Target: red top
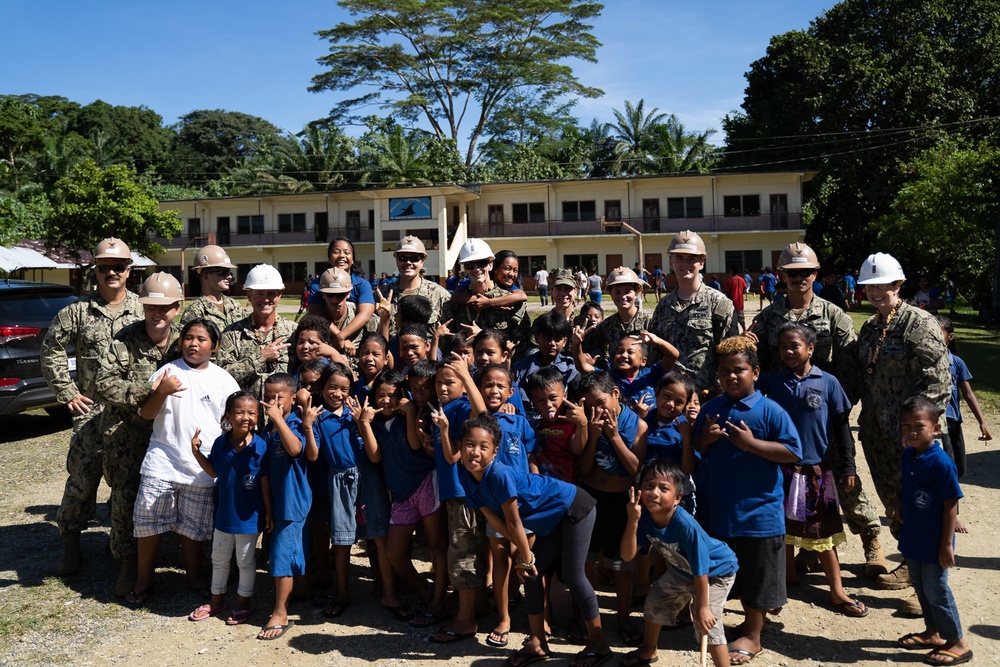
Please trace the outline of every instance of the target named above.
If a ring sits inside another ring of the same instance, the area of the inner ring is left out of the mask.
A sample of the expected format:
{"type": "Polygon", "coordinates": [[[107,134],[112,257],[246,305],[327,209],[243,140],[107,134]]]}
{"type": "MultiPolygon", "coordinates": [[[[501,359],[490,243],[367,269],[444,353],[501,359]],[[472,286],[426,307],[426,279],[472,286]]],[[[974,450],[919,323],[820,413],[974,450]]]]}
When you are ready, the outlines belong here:
{"type": "Polygon", "coordinates": [[[737,275],[729,278],[724,282],[723,290],[733,303],[736,311],[744,311],[744,293],[747,286],[745,281],[741,276],[737,275]]]}

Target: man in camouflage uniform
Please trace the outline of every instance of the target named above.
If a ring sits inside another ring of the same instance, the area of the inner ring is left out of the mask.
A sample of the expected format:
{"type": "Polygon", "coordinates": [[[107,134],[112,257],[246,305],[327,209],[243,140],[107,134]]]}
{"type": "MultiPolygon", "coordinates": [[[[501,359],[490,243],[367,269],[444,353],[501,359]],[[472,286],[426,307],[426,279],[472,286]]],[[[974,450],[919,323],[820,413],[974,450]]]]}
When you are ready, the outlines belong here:
{"type": "MultiPolygon", "coordinates": [[[[865,285],[869,300],[879,311],[862,326],[858,340],[858,367],[863,376],[860,383],[862,407],[859,419],[859,435],[875,488],[884,506],[891,534],[898,538],[902,524],[895,505],[901,490],[901,469],[902,455],[900,423],[900,407],[907,398],[921,393],[939,407],[943,415],[951,396],[951,380],[947,347],[939,325],[932,315],[901,300],[899,293],[905,277],[899,264],[891,255],[876,253],[867,259],[861,269],[859,283],[865,285]]],[[[909,585],[905,562],[896,571],[878,577],[879,587],[889,589],[902,589],[909,585]]],[[[906,613],[919,613],[919,604],[912,599],[903,607],[906,613]]]]}
{"type": "Polygon", "coordinates": [[[628,267],[618,267],[608,275],[607,287],[617,311],[586,332],[583,346],[586,350],[601,357],[598,361],[601,367],[608,368],[621,340],[627,336],[636,335],[649,328],[653,313],[641,307],[643,288],[649,285],[628,267]]]}
{"type": "MultiPolygon", "coordinates": [[[[733,303],[720,291],[707,287],[700,278],[707,258],[704,241],[692,231],[683,231],[672,239],[668,252],[671,268],[678,281],[677,289],[663,297],[654,311],[650,327],[653,333],[674,345],[681,354],[676,366],[689,374],[700,391],[718,386],[714,348],[724,339],[739,334],[733,303]]],[[[649,364],[658,361],[659,355],[651,353],[649,364]]]]}
{"type": "Polygon", "coordinates": [[[381,317],[388,308],[389,325],[389,336],[397,335],[395,317],[399,299],[404,296],[421,295],[429,299],[432,307],[432,313],[429,325],[432,332],[441,319],[442,312],[452,297],[445,288],[422,277],[421,274],[427,255],[424,244],[419,238],[412,236],[405,236],[397,243],[394,254],[398,272],[398,281],[391,294],[382,294],[376,311],[381,317]]]}
{"type": "Polygon", "coordinates": [[[107,349],[113,337],[128,324],[143,318],[143,310],[137,297],[126,289],[132,259],[129,248],[119,239],[109,238],[99,243],[94,254],[97,289],[60,311],[50,325],[40,353],[42,373],[57,399],[66,405],[74,416],[74,427],[66,462],[69,475],[57,515],[57,522],[63,542],[63,555],[55,570],[59,577],[78,573],[81,563],[80,539],[82,531],[95,514],[96,497],[102,474],[102,438],[99,430],[102,407],[95,386],[99,358],[107,349]],[[70,375],[70,360],[67,349],[75,348],[76,383],[70,375]]]}
{"type": "MultiPolygon", "coordinates": [[[[858,400],[857,375],[857,339],[851,318],[840,308],[816,295],[812,287],[820,268],[817,256],[808,245],[796,242],[788,245],[781,254],[777,267],[787,285],[787,298],[764,308],[751,324],[749,335],[758,340],[758,354],[762,372],[785,372],[786,368],[780,357],[778,330],[787,322],[797,322],[809,327],[816,333],[816,343],[811,362],[838,379],[853,403],[858,400]]],[[[889,571],[879,539],[881,526],[878,512],[864,493],[859,476],[851,489],[846,488],[841,477],[836,477],[839,500],[851,533],[861,536],[866,561],[865,572],[871,579],[889,571]]],[[[800,550],[795,564],[802,572],[819,559],[816,551],[800,550]]],[[[830,448],[832,466],[839,464],[835,448],[830,448]]]]}
{"type": "Polygon", "coordinates": [[[262,263],[251,270],[244,285],[252,310],[251,314],[232,325],[223,333],[215,362],[230,373],[243,389],[263,400],[264,383],[271,374],[285,371],[289,364],[289,340],[295,329],[294,323],[278,315],[277,308],[284,286],[283,280],[275,267],[262,263]]]}
{"type": "Polygon", "coordinates": [[[144,282],[138,299],[143,305],[145,313],[143,320],[133,323],[119,332],[100,361],[96,384],[98,394],[106,406],[101,418],[101,430],[105,445],[103,462],[105,475],[112,485],[111,519],[111,551],[121,561],[121,570],[114,589],[115,596],[122,597],[128,595],[135,581],[137,569],[137,547],[133,532],[133,511],[140,480],[140,471],[152,430],[152,422],[141,418],[137,412],[154,387],[148,379],[162,365],[179,357],[179,325],[172,322],[180,310],[182,295],[180,284],[173,276],[163,272],[153,274],[144,282]]]}
{"type": "MultiPolygon", "coordinates": [[[[331,322],[331,334],[342,330],[356,317],[356,305],[347,299],[353,287],[350,275],[344,270],[337,268],[326,269],[320,278],[320,292],[324,300],[325,309],[322,316],[331,322]]],[[[357,350],[364,335],[375,330],[379,319],[373,317],[353,338],[343,342],[341,352],[347,357],[348,365],[357,373],[357,350]]],[[[335,333],[330,344],[337,347],[339,338],[335,333]]],[[[289,352],[290,357],[294,356],[294,351],[289,352]]]]}
{"type": "Polygon", "coordinates": [[[225,294],[230,290],[233,277],[232,270],[236,268],[223,248],[216,245],[205,245],[196,253],[194,264],[200,283],[202,296],[192,302],[183,312],[181,318],[182,325],[196,318],[203,318],[213,322],[222,333],[228,326],[244,318],[246,314],[243,305],[225,294]]]}

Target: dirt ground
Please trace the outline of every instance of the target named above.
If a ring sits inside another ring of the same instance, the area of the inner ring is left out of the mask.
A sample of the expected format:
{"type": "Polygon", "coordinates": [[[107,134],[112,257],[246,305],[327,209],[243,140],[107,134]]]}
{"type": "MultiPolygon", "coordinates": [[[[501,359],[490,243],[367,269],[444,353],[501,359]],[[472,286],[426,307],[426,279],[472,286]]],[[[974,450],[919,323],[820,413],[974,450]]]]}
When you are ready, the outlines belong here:
{"type": "MultiPolygon", "coordinates": [[[[202,601],[185,588],[176,545],[165,540],[155,594],[147,610],[131,611],[119,605],[110,592],[117,570],[107,551],[107,488],[102,488],[97,520],[82,542],[87,560],[82,573],[65,581],[51,576],[61,551],[54,519],[65,479],[64,466],[69,430],[43,413],[29,413],[0,420],[0,466],[6,479],[0,490],[0,665],[235,665],[253,667],[292,661],[298,665],[354,664],[499,665],[508,652],[487,647],[484,640],[495,618],[481,618],[478,639],[443,647],[424,641],[427,631],[413,630],[389,617],[372,596],[367,565],[355,551],[352,568],[352,606],[337,622],[328,622],[308,601],[297,603],[291,609],[295,624],[281,640],[267,642],[254,639],[259,626],[268,619],[273,589],[265,572],[258,573],[255,615],[247,626],[228,627],[218,618],[192,624],[185,615],[202,601]]],[[[789,590],[789,605],[768,625],[763,652],[754,665],[853,665],[871,667],[889,662],[919,664],[921,653],[896,650],[895,638],[921,629],[921,621],[898,614],[900,593],[875,590],[863,576],[860,541],[852,536],[841,550],[845,587],[872,609],[867,619],[846,618],[825,607],[826,593],[821,574],[806,575],[802,585],[789,590]]],[[[1000,443],[987,446],[966,430],[970,450],[960,515],[971,533],[958,536],[958,558],[951,579],[967,637],[976,654],[975,664],[997,664],[1000,653],[1000,616],[995,605],[1000,595],[1000,555],[996,546],[1000,528],[1000,443]]],[[[697,652],[690,628],[661,633],[659,665],[696,665],[697,652]]],[[[554,659],[569,659],[580,649],[558,636],[566,629],[565,604],[557,603],[556,635],[550,644],[554,659]]],[[[613,594],[607,589],[598,591],[608,633],[616,654],[626,653],[614,629],[613,594]]],[[[730,601],[724,623],[731,629],[743,620],[737,603],[730,601]]],[[[528,626],[523,605],[514,612],[513,628],[519,632],[528,626]]],[[[887,528],[882,536],[894,561],[899,559],[887,528]]],[[[863,482],[871,489],[862,457],[858,456],[863,482]]],[[[1000,434],[1000,420],[990,414],[992,432],[1000,434]]],[[[524,636],[512,631],[510,646],[519,646],[524,636]]]]}

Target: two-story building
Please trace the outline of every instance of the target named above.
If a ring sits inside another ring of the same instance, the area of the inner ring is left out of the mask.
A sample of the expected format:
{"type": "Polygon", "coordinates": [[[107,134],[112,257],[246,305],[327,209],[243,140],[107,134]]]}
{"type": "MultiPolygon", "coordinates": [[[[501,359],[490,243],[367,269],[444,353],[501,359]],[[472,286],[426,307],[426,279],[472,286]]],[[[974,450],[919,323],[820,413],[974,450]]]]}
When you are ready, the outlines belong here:
{"type": "MultiPolygon", "coordinates": [[[[785,244],[804,239],[801,216],[803,183],[816,175],[811,172],[780,172],[454,185],[273,195],[160,202],[161,210],[177,209],[184,224],[182,235],[172,239],[156,238],[166,251],[155,258],[160,268],[180,276],[189,271],[194,249],[210,241],[226,247],[238,270],[238,283],[255,264],[268,263],[277,267],[286,280],[287,292],[294,292],[309,275],[317,275],[327,268],[327,243],[339,235],[349,238],[356,247],[356,259],[365,273],[396,273],[392,253],[397,240],[408,233],[422,238],[429,253],[425,266],[427,276],[443,276],[456,265],[461,244],[470,237],[486,238],[494,250],[511,249],[519,255],[526,290],[535,289],[531,277],[539,267],[594,267],[602,276],[618,266],[639,263],[651,271],[658,266],[666,269],[666,250],[672,235],[687,228],[703,236],[708,252],[706,273],[723,273],[731,266],[754,272],[765,266],[773,266],[785,244]]],[[[188,274],[189,295],[197,292],[197,282],[188,274]]]]}

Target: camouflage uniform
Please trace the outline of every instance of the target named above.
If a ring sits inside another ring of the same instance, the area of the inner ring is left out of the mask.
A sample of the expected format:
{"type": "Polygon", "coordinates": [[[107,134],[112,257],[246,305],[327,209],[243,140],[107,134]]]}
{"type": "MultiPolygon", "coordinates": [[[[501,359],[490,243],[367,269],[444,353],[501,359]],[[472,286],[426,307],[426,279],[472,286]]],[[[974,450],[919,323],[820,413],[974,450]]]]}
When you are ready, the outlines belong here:
{"type": "MultiPolygon", "coordinates": [[[[453,320],[448,329],[454,332],[466,333],[462,326],[475,324],[482,329],[496,329],[504,332],[508,339],[518,345],[515,359],[519,359],[530,344],[530,318],[527,311],[527,302],[523,302],[513,310],[501,308],[484,308],[478,311],[471,306],[459,304],[449,299],[443,310],[442,321],[453,320]]],[[[510,295],[511,291],[494,284],[492,288],[485,291],[482,296],[492,299],[510,295]]]]}
{"type": "Polygon", "coordinates": [[[589,353],[600,355],[599,363],[601,367],[610,367],[612,358],[616,351],[621,340],[631,334],[637,335],[644,330],[648,330],[652,317],[652,312],[647,310],[639,309],[630,323],[626,325],[622,323],[619,313],[616,312],[608,317],[588,331],[584,339],[583,348],[589,353]]]}
{"type": "Polygon", "coordinates": [[[111,551],[118,559],[136,554],[136,544],[133,534],[133,511],[140,480],[140,471],[152,430],[152,422],[139,417],[138,410],[153,389],[148,379],[160,366],[180,357],[179,335],[180,325],[173,323],[166,348],[163,352],[149,339],[144,321],[139,321],[122,330],[101,359],[96,383],[98,394],[106,405],[101,421],[101,429],[105,444],[104,459],[104,472],[112,487],[111,530],[111,551]]]}
{"type": "MultiPolygon", "coordinates": [[[[857,339],[851,318],[839,307],[813,294],[811,304],[800,313],[794,312],[788,305],[787,300],[769,305],[756,317],[750,330],[759,338],[758,355],[762,372],[786,372],[780,357],[778,331],[785,322],[797,322],[809,327],[816,333],[817,340],[811,360],[817,366],[837,378],[854,404],[857,400],[857,339]]],[[[853,534],[874,537],[879,535],[881,528],[878,510],[864,494],[860,477],[851,491],[847,491],[839,476],[836,480],[838,495],[845,518],[853,534]]],[[[840,462],[836,447],[830,447],[830,464],[836,469],[840,462]]]]}
{"type": "Polygon", "coordinates": [[[951,395],[951,380],[947,348],[936,319],[927,312],[903,302],[899,306],[890,324],[883,343],[878,345],[883,329],[883,317],[879,314],[874,315],[862,326],[858,341],[858,363],[862,373],[862,408],[859,419],[860,439],[876,490],[884,506],[892,535],[898,537],[901,523],[893,505],[901,489],[901,464],[902,454],[899,418],[901,404],[912,395],[922,394],[939,406],[943,413],[951,395]]]}
{"type": "MultiPolygon", "coordinates": [[[[378,331],[378,317],[372,317],[368,321],[351,340],[357,350],[363,337],[369,333],[378,331]]],[[[347,314],[345,318],[338,328],[343,329],[355,319],[357,306],[352,302],[346,301],[347,314]]],[[[357,361],[357,355],[349,357],[351,371],[358,375],[357,361]]],[[[294,349],[290,353],[290,368],[296,368],[300,365],[298,359],[293,359],[294,355],[294,349]]]]}
{"type": "Polygon", "coordinates": [[[431,301],[432,313],[429,325],[432,331],[440,321],[449,319],[446,317],[442,318],[442,314],[451,298],[451,294],[437,283],[422,278],[419,286],[415,289],[402,292],[393,291],[392,300],[392,314],[389,325],[389,333],[391,338],[397,334],[396,328],[395,317],[399,299],[404,296],[419,295],[427,297],[431,301]]]}
{"type": "MultiPolygon", "coordinates": [[[[713,289],[702,283],[689,302],[683,304],[675,291],[664,296],[654,310],[650,326],[653,333],[674,345],[681,355],[675,367],[690,374],[698,389],[702,390],[714,387],[718,385],[714,348],[722,339],[739,334],[738,324],[735,320],[734,304],[721,292],[713,289]]],[[[661,356],[657,353],[651,353],[649,363],[657,362],[661,356]]]]}
{"type": "Polygon", "coordinates": [[[223,311],[218,306],[206,297],[201,297],[193,301],[182,313],[180,321],[182,325],[196,318],[204,318],[216,324],[220,333],[233,324],[244,318],[246,314],[244,307],[237,301],[223,294],[223,311]]]}
{"type": "Polygon", "coordinates": [[[294,354],[290,347],[281,350],[278,360],[268,362],[263,361],[262,348],[280,338],[284,338],[285,342],[291,342],[291,337],[295,330],[295,324],[281,316],[277,317],[271,330],[265,335],[258,334],[251,314],[228,328],[223,334],[217,354],[216,363],[230,373],[243,390],[250,392],[262,400],[265,379],[273,373],[283,371],[289,366],[289,353],[294,354]]]}
{"type": "Polygon", "coordinates": [[[132,322],[143,319],[143,309],[135,293],[129,292],[115,315],[96,290],[58,312],[49,328],[40,352],[42,373],[58,401],[65,404],[80,394],[95,401],[88,414],[74,416],[74,431],[69,448],[66,465],[69,474],[56,520],[62,534],[82,531],[95,514],[96,497],[102,474],[100,415],[103,407],[98,398],[95,385],[100,356],[106,352],[114,335],[132,322]],[[69,372],[67,347],[75,348],[77,377],[75,383],[69,372]]]}

